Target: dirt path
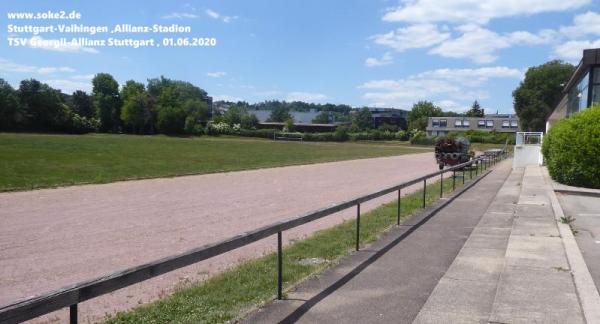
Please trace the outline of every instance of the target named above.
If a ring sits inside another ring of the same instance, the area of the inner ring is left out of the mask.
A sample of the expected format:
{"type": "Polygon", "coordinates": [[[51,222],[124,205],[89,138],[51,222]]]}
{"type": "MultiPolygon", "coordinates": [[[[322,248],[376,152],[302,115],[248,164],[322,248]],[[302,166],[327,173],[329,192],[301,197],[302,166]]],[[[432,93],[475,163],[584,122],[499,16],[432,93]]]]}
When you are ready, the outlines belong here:
{"type": "MultiPolygon", "coordinates": [[[[0,305],[137,265],[216,241],[315,209],[320,208],[408,180],[437,169],[432,152],[410,155],[205,175],[123,182],[11,193],[0,193],[0,305]]],[[[182,284],[203,279],[235,263],[273,250],[276,241],[267,239],[249,246],[89,301],[80,305],[80,320],[97,322],[108,313],[131,308],[163,296],[182,284]]],[[[301,237],[354,216],[354,210],[347,211],[284,233],[285,241],[301,237]]],[[[363,206],[365,211],[394,198],[393,194],[363,206]]],[[[43,321],[65,318],[68,311],[64,310],[44,317],[43,321]]]]}

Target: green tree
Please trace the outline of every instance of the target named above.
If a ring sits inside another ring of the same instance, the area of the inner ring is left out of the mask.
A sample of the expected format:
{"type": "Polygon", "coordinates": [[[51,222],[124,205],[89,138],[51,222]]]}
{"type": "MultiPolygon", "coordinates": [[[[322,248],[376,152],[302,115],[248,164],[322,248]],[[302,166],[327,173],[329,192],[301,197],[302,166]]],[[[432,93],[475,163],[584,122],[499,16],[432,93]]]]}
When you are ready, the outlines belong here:
{"type": "Polygon", "coordinates": [[[364,130],[369,129],[373,127],[373,120],[371,111],[367,107],[363,107],[365,108],[360,109],[354,114],[352,123],[361,130],[364,130]]]}
{"type": "Polygon", "coordinates": [[[465,115],[468,117],[484,117],[484,111],[480,106],[480,105],[477,100],[475,100],[472,105],[471,109],[467,111],[465,115]]]}
{"type": "Polygon", "coordinates": [[[318,124],[328,124],[330,120],[330,112],[328,111],[321,111],[312,121],[313,123],[318,124]]]}
{"type": "Polygon", "coordinates": [[[409,129],[412,130],[416,129],[418,130],[425,131],[429,117],[438,117],[444,115],[442,109],[436,106],[432,102],[426,101],[420,101],[415,103],[412,108],[408,113],[407,120],[408,118],[409,129]]]}
{"type": "Polygon", "coordinates": [[[270,116],[267,121],[272,122],[284,122],[289,119],[293,120],[293,116],[290,113],[289,108],[283,105],[276,105],[272,110],[270,116]]]}
{"type": "Polygon", "coordinates": [[[241,124],[242,118],[243,116],[247,114],[246,110],[243,108],[236,106],[232,106],[228,108],[228,109],[223,115],[223,121],[232,126],[235,124],[241,124]]]}
{"type": "Polygon", "coordinates": [[[255,114],[247,114],[241,117],[241,128],[246,129],[254,129],[259,126],[259,121],[255,114]]]}
{"type": "Polygon", "coordinates": [[[20,108],[19,101],[17,93],[8,82],[0,78],[0,130],[14,129],[18,126],[17,124],[20,117],[20,108]]]}
{"type": "Polygon", "coordinates": [[[541,65],[529,68],[526,73],[524,79],[513,92],[514,106],[515,111],[519,117],[521,126],[524,131],[544,131],[546,120],[562,95],[562,90],[564,83],[568,81],[574,70],[574,65],[557,60],[554,60],[541,65]]]}
{"type": "Polygon", "coordinates": [[[20,103],[27,125],[30,129],[37,130],[64,130],[68,123],[70,118],[70,112],[63,100],[62,93],[58,90],[52,88],[46,84],[34,79],[22,80],[18,91],[20,103]]]}
{"type": "Polygon", "coordinates": [[[120,109],[119,86],[116,80],[109,73],[99,73],[92,79],[93,89],[93,99],[94,105],[98,113],[100,119],[102,131],[117,131],[120,125],[120,116],[121,118],[120,109]]]}
{"type": "Polygon", "coordinates": [[[95,111],[93,105],[92,97],[85,92],[86,91],[78,90],[73,92],[72,96],[73,106],[73,112],[77,114],[82,117],[91,118],[95,117],[95,111]]]}

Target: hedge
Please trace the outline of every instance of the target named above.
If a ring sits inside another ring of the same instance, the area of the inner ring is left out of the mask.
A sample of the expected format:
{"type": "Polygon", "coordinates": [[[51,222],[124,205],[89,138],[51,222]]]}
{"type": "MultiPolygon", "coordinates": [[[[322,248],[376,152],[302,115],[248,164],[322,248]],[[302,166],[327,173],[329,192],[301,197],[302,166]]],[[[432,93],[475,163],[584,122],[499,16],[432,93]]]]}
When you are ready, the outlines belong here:
{"type": "Polygon", "coordinates": [[[600,106],[596,106],[575,114],[569,118],[560,121],[551,128],[544,138],[542,150],[551,177],[558,182],[568,185],[600,189],[600,106]]]}

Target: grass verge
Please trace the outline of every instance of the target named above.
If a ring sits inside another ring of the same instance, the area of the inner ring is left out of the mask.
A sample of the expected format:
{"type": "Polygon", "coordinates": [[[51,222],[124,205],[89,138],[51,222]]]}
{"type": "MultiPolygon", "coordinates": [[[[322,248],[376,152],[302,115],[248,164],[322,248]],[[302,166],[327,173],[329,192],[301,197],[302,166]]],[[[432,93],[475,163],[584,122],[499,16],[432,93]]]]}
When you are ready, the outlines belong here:
{"type": "Polygon", "coordinates": [[[108,134],[62,135],[0,133],[0,192],[90,183],[104,183],[124,180],[199,174],[325,162],[428,152],[432,149],[415,148],[403,143],[380,145],[353,143],[294,143],[250,138],[228,137],[204,137],[184,138],[161,136],[112,135],[108,134]]]}
{"type": "MultiPolygon", "coordinates": [[[[108,319],[107,323],[220,323],[232,321],[242,316],[250,310],[275,298],[277,278],[277,254],[273,253],[242,264],[203,282],[177,291],[172,295],[156,302],[135,309],[131,311],[119,313],[108,319]]],[[[351,220],[331,228],[319,231],[307,238],[292,243],[283,249],[283,275],[284,287],[288,289],[309,277],[337,263],[341,258],[350,254],[355,244],[355,220],[351,220]],[[320,264],[306,264],[299,262],[307,258],[320,258],[327,262],[320,264]]],[[[361,215],[361,230],[360,245],[364,246],[374,241],[395,224],[397,215],[397,201],[382,206],[361,215]]],[[[401,221],[405,221],[422,209],[423,190],[402,197],[401,221]]],[[[440,182],[428,183],[426,194],[426,204],[430,205],[439,199],[440,182]]],[[[453,191],[452,179],[444,179],[442,188],[445,195],[453,191]]],[[[457,172],[456,188],[462,186],[461,172],[457,172]]],[[[465,171],[465,181],[471,180],[470,171],[465,171]]]]}

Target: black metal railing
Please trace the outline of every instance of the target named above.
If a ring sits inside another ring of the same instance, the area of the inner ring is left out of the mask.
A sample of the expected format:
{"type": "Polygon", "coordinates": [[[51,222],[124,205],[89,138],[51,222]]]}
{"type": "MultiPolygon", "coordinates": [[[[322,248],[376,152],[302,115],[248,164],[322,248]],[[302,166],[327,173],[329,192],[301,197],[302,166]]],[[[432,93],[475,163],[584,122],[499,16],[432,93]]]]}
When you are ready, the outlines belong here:
{"type": "Polygon", "coordinates": [[[288,220],[279,222],[208,245],[117,272],[98,278],[69,286],[38,296],[0,307],[0,323],[17,323],[38,317],[66,307],[70,310],[70,323],[77,323],[78,317],[78,304],[82,302],[149,279],[174,270],[217,256],[273,235],[277,233],[277,264],[278,268],[277,277],[277,298],[282,299],[283,284],[282,279],[283,270],[282,255],[282,232],[322,218],[352,207],[356,206],[356,250],[360,249],[360,204],[397,191],[398,196],[397,209],[397,224],[400,225],[401,203],[401,189],[423,182],[423,208],[426,208],[426,199],[427,179],[440,176],[440,198],[443,197],[443,182],[445,173],[452,172],[453,190],[456,186],[456,172],[461,171],[463,184],[466,167],[477,176],[482,174],[484,170],[508,156],[508,152],[504,149],[497,154],[479,156],[467,162],[442,170],[366,195],[322,209],[310,212],[301,216],[288,220]]]}

